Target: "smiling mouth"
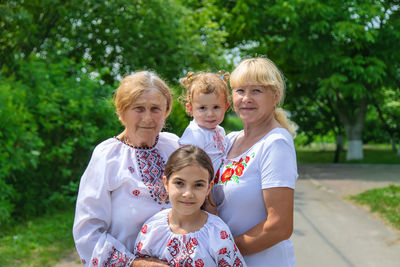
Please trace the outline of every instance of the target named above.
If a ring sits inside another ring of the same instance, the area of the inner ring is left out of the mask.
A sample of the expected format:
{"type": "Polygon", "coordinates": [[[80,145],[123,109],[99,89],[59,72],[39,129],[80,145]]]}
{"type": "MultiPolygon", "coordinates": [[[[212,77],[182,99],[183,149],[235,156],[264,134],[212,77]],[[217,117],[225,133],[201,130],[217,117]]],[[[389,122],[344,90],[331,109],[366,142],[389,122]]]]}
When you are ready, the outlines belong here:
{"type": "Polygon", "coordinates": [[[192,202],[180,201],[181,204],[189,206],[190,205],[194,205],[195,203],[196,202],[192,202]]]}

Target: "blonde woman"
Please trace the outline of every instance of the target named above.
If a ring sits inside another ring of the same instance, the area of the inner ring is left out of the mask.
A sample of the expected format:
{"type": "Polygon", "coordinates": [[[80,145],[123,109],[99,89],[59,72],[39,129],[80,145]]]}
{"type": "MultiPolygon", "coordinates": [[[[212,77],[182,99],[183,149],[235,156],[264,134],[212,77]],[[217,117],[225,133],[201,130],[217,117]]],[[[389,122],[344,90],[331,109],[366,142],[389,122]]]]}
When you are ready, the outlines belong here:
{"type": "Polygon", "coordinates": [[[218,172],[218,178],[213,188],[213,192],[219,216],[226,222],[235,237],[235,241],[248,266],[272,266],[276,267],[295,266],[294,249],[290,239],[293,229],[293,214],[295,182],[298,176],[297,172],[296,157],[293,140],[294,128],[282,109],[277,107],[283,101],[284,93],[284,80],[278,69],[273,62],[266,58],[253,58],[242,61],[231,74],[230,83],[232,90],[233,108],[243,123],[243,131],[230,133],[227,137],[230,141],[227,156],[218,172]]]}

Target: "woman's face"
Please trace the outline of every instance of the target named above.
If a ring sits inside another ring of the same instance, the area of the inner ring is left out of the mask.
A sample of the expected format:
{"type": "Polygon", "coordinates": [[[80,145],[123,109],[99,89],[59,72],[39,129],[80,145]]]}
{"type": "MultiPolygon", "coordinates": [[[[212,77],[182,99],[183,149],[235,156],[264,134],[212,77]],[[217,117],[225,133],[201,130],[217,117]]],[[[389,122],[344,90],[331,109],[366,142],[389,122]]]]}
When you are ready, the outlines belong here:
{"type": "Polygon", "coordinates": [[[244,124],[255,123],[261,123],[272,115],[275,107],[279,100],[279,97],[277,93],[271,89],[264,86],[254,85],[246,85],[248,86],[235,87],[232,91],[233,106],[236,113],[242,120],[244,124]]]}
{"type": "Polygon", "coordinates": [[[167,100],[157,89],[150,89],[140,95],[132,105],[126,110],[124,112],[121,119],[125,126],[129,141],[133,146],[153,146],[156,138],[162,128],[163,128],[167,113],[167,100]]]}

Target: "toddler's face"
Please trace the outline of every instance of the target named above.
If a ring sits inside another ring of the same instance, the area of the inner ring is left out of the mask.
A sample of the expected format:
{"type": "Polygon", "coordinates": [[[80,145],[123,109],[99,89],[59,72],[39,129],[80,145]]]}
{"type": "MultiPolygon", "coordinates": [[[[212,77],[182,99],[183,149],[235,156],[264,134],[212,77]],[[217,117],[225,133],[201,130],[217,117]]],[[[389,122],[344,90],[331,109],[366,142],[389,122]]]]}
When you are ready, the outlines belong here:
{"type": "Polygon", "coordinates": [[[223,121],[225,113],[229,105],[226,101],[223,95],[218,96],[214,93],[208,94],[198,93],[193,96],[192,104],[187,106],[188,109],[195,120],[199,126],[212,130],[223,121]]]}

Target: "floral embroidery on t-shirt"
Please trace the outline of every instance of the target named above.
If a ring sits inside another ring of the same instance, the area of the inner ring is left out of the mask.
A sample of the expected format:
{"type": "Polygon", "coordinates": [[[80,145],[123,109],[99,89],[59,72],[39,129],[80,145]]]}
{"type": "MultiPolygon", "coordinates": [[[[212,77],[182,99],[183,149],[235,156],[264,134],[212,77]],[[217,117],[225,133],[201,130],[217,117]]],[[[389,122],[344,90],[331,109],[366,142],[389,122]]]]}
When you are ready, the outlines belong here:
{"type": "Polygon", "coordinates": [[[220,175],[220,170],[224,168],[223,164],[219,170],[218,170],[215,181],[216,184],[227,184],[227,182],[232,181],[239,183],[239,179],[242,175],[244,171],[251,159],[255,157],[255,153],[254,152],[249,156],[245,156],[244,158],[240,158],[239,161],[234,161],[229,164],[225,166],[225,171],[221,174],[220,175]]]}

